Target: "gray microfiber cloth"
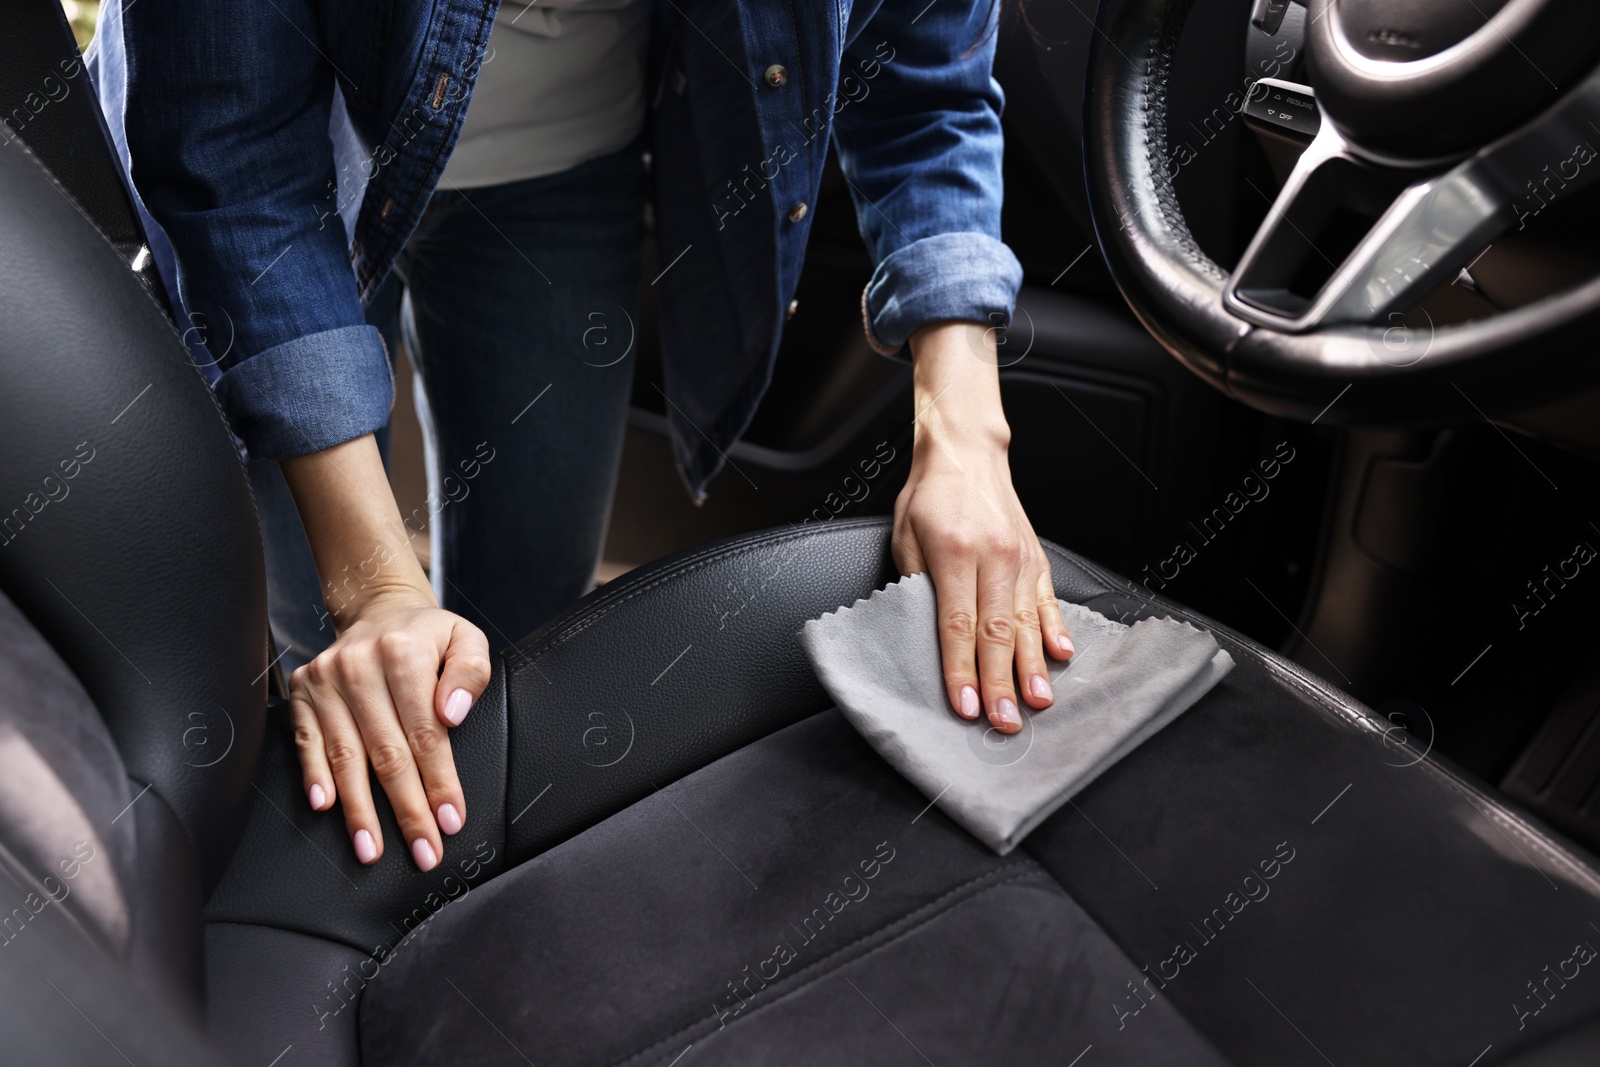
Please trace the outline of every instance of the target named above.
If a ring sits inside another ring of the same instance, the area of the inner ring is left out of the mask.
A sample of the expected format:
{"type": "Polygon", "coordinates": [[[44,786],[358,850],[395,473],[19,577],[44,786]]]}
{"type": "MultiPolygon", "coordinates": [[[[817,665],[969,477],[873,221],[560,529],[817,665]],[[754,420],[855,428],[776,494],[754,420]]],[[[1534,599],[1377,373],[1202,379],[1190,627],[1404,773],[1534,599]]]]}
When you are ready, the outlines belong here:
{"type": "Polygon", "coordinates": [[[1019,703],[1024,728],[1013,736],[998,733],[984,719],[964,721],[950,707],[943,682],[932,581],[923,574],[905,578],[853,604],[807,623],[798,637],[819,679],[850,722],[885,759],[954,820],[1001,855],[1007,854],[1036,826],[1116,762],[1195,703],[1232,669],[1233,661],[1210,633],[1168,618],[1143,619],[1128,627],[1080,605],[1062,603],[1063,617],[1077,651],[1069,662],[1049,661],[1054,705],[1037,713],[1019,703]]]}

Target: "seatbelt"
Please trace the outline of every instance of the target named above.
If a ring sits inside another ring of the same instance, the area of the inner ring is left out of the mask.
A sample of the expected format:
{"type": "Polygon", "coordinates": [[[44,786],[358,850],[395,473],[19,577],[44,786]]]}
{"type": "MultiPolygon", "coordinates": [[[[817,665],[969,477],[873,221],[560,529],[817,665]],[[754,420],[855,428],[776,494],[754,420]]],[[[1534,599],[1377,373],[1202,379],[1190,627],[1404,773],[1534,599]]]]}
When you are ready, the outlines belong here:
{"type": "Polygon", "coordinates": [[[0,144],[19,138],[49,171],[80,211],[101,230],[171,317],[170,306],[156,270],[116,152],[87,69],[59,0],[9,0],[0,10],[0,144]]]}

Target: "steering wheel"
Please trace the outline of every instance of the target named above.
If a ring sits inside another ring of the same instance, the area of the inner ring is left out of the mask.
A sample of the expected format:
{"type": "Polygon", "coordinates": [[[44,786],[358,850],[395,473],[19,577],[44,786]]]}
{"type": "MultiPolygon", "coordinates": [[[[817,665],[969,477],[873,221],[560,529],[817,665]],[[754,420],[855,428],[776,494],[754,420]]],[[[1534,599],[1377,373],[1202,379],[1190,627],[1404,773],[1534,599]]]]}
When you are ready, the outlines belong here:
{"type": "MultiPolygon", "coordinates": [[[[1174,51],[1194,0],[1101,0],[1090,58],[1085,128],[1088,192],[1097,235],[1119,288],[1147,328],[1195,374],[1254,408],[1291,417],[1346,424],[1445,424],[1513,413],[1600,384],[1600,276],[1502,314],[1435,327],[1401,318],[1432,290],[1458,277],[1487,246],[1553,197],[1568,198],[1600,176],[1600,3],[1584,0],[1309,0],[1305,17],[1307,66],[1321,123],[1238,264],[1230,273],[1203,252],[1189,231],[1172,182],[1166,123],[1174,51]],[[1342,227],[1348,238],[1324,239],[1342,227]]],[[[1286,0],[1262,0],[1258,7],[1281,9],[1286,0]]]]}

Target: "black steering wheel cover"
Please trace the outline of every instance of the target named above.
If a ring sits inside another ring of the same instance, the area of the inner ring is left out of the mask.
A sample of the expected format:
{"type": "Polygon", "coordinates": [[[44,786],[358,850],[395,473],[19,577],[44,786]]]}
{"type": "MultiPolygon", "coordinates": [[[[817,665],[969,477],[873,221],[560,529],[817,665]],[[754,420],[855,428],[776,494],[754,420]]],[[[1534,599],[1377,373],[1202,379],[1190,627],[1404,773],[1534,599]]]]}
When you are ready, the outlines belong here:
{"type": "Polygon", "coordinates": [[[1373,326],[1297,335],[1245,323],[1226,310],[1221,297],[1229,274],[1201,250],[1188,228],[1167,169],[1166,100],[1174,54],[1193,0],[1102,0],[1089,58],[1085,124],[1086,181],[1096,234],[1115,282],[1136,315],[1158,341],[1201,379],[1253,408],[1284,416],[1333,424],[1444,425],[1517,412],[1600,384],[1600,360],[1593,359],[1593,339],[1600,328],[1600,278],[1492,319],[1426,330],[1417,341],[1425,355],[1409,363],[1385,347],[1385,329],[1373,326]],[[1327,405],[1348,385],[1351,391],[1330,409],[1327,405]]]}
{"type": "Polygon", "coordinates": [[[1248,331],[1248,325],[1225,312],[1221,299],[1227,273],[1205,254],[1188,229],[1167,167],[1166,96],[1176,47],[1193,0],[1112,0],[1101,4],[1089,59],[1085,125],[1086,178],[1096,234],[1114,279],[1135,314],[1160,343],[1202,379],[1226,392],[1226,354],[1248,331]]]}

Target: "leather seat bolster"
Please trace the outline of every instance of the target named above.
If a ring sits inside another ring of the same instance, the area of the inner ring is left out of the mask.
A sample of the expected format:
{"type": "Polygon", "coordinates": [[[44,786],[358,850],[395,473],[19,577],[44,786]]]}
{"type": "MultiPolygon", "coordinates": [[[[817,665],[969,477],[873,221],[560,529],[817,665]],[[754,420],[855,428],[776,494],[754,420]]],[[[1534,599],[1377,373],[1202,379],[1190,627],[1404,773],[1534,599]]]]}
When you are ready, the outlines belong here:
{"type": "Polygon", "coordinates": [[[1484,812],[1546,864],[1594,896],[1600,896],[1600,865],[1589,853],[1573,845],[1563,835],[1437,753],[1419,747],[1422,742],[1322,678],[1238,632],[1188,608],[1149,593],[1134,582],[1047,544],[1047,552],[1068,557],[1088,575],[1116,591],[1085,602],[1109,617],[1133,619],[1151,616],[1171,616],[1210,631],[1238,662],[1246,661],[1295,695],[1294,703],[1313,710],[1347,728],[1357,731],[1384,750],[1386,761],[1392,765],[1413,765],[1449,792],[1454,792],[1475,809],[1484,812]]]}
{"type": "MultiPolygon", "coordinates": [[[[881,518],[841,521],[728,539],[634,572],[589,598],[506,653],[512,728],[509,851],[514,863],[538,854],[689,772],[831,705],[793,636],[805,621],[862,597],[898,577],[889,553],[890,525],[881,518]]],[[[1079,568],[1073,556],[1053,554],[1058,595],[1075,601],[1091,598],[1109,587],[1079,568]]]]}
{"type": "Polygon", "coordinates": [[[495,667],[489,686],[461,725],[451,730],[451,741],[467,807],[463,831],[445,838],[440,865],[427,874],[416,869],[380,784],[371,780],[386,851],[379,863],[365,868],[356,861],[340,809],[312,812],[305,794],[286,707],[279,705],[270,712],[262,765],[253,788],[254,803],[235,859],[206,906],[207,921],[277,927],[331,940],[379,957],[442,906],[465,895],[505,868],[507,725],[504,665],[495,667]]]}
{"type": "Polygon", "coordinates": [[[282,1055],[286,1061],[337,1067],[359,1065],[358,1032],[361,995],[382,964],[370,954],[324,939],[273,928],[231,923],[208,923],[204,934],[208,977],[208,1026],[213,1038],[242,1063],[269,1064],[282,1055]],[[284,1055],[292,1046],[293,1060],[284,1055]]]}

